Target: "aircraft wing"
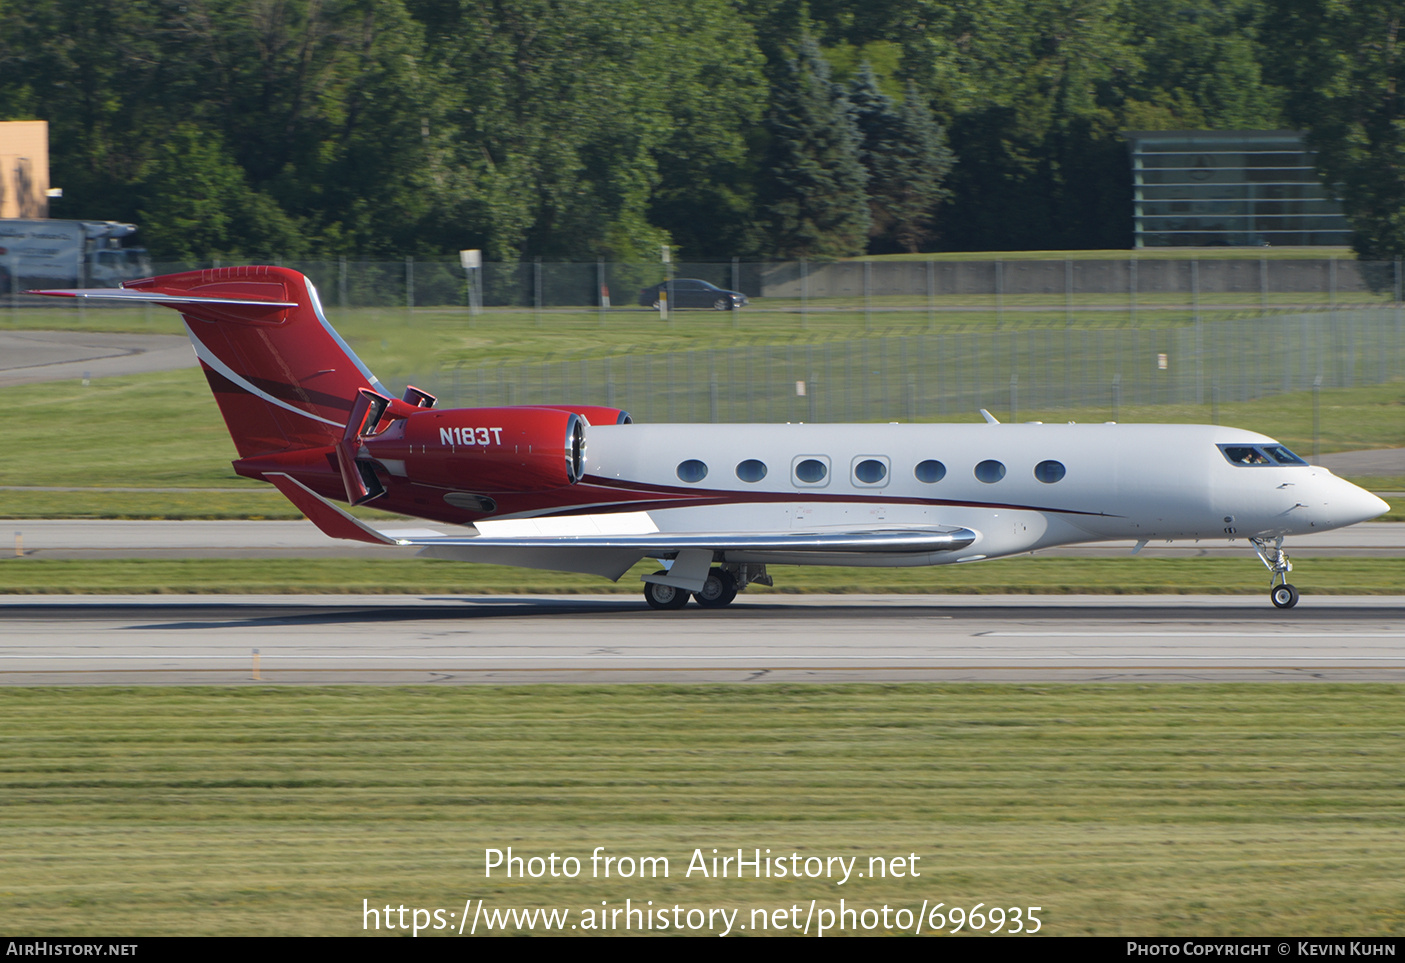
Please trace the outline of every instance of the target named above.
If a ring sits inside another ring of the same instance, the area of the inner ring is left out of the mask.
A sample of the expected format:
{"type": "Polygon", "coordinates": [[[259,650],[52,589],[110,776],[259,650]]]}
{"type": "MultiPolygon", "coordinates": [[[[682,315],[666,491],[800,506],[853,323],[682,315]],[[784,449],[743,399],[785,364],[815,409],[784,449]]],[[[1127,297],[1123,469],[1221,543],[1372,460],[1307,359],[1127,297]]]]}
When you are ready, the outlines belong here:
{"type": "MultiPolygon", "coordinates": [[[[715,532],[669,532],[651,531],[537,535],[448,535],[429,529],[377,529],[361,521],[284,473],[265,473],[267,479],[328,536],[419,549],[421,556],[591,573],[616,579],[643,557],[674,559],[690,573],[703,572],[719,553],[728,561],[773,563],[826,561],[832,564],[860,564],[864,556],[911,556],[914,564],[924,564],[926,556],[960,550],[975,542],[976,533],[964,528],[880,529],[849,531],[715,532]]],[[[702,579],[685,574],[686,586],[702,579]]]]}

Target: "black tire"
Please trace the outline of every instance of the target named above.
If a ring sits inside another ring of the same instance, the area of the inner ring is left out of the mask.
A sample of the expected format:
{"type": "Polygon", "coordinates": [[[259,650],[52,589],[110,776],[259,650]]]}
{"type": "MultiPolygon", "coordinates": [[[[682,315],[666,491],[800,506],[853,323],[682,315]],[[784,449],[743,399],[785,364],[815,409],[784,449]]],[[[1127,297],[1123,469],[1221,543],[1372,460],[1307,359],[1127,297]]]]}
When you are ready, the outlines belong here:
{"type": "MultiPolygon", "coordinates": [[[[685,590],[670,586],[646,582],[644,586],[644,594],[646,601],[650,607],[656,610],[675,610],[683,608],[687,603],[691,595],[685,590]]],[[[659,571],[655,575],[663,575],[667,572],[659,571]]]]}
{"type": "Polygon", "coordinates": [[[703,588],[692,594],[699,605],[705,608],[720,608],[729,605],[735,598],[738,593],[735,580],[731,574],[723,569],[715,567],[711,569],[703,588]]]}
{"type": "Polygon", "coordinates": [[[1271,591],[1271,599],[1274,605],[1281,609],[1289,609],[1295,606],[1299,599],[1299,592],[1292,584],[1285,584],[1274,587],[1271,591]]]}
{"type": "Polygon", "coordinates": [[[656,298],[655,298],[651,306],[652,309],[658,311],[661,307],[661,300],[656,298]]]}
{"type": "Polygon", "coordinates": [[[719,298],[713,302],[713,308],[718,311],[723,311],[732,309],[733,305],[730,298],[719,298]]]}

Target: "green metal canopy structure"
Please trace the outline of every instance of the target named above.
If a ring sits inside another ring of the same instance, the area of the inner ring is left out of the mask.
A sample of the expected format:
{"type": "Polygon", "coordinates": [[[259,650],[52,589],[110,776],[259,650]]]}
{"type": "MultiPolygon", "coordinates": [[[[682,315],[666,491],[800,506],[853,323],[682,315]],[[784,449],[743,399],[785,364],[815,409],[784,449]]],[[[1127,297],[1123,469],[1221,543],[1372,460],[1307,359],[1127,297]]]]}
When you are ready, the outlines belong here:
{"type": "Polygon", "coordinates": [[[1322,183],[1300,131],[1128,131],[1123,133],[1129,144],[1134,186],[1134,247],[1267,246],[1342,245],[1350,243],[1351,233],[1340,203],[1322,183]]]}

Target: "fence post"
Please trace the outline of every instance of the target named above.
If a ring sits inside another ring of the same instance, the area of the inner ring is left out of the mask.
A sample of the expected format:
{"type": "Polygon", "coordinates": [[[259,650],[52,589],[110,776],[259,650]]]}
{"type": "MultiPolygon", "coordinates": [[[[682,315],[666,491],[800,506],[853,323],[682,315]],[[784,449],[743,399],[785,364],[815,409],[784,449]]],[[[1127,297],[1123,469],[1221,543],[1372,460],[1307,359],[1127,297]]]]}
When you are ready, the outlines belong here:
{"type": "Polygon", "coordinates": [[[1197,405],[1204,403],[1204,392],[1203,321],[1200,308],[1198,258],[1191,258],[1193,316],[1194,320],[1195,388],[1195,401],[1197,405]]]}
{"type": "Polygon", "coordinates": [[[709,399],[710,422],[714,424],[718,423],[719,419],[719,413],[718,409],[719,401],[719,389],[718,376],[714,370],[710,375],[709,399]]]}
{"type": "Polygon", "coordinates": [[[1260,261],[1260,283],[1261,305],[1261,312],[1267,312],[1268,308],[1268,291],[1267,266],[1268,262],[1266,256],[1261,256],[1260,261]]]}
{"type": "Polygon", "coordinates": [[[1395,296],[1395,327],[1396,352],[1399,353],[1402,349],[1402,328],[1405,327],[1402,323],[1402,258],[1396,258],[1394,262],[1395,296]]]}
{"type": "Polygon", "coordinates": [[[1066,324],[1071,327],[1073,320],[1072,295],[1072,259],[1066,256],[1065,261],[1065,291],[1066,313],[1066,324]]]}
{"type": "Polygon", "coordinates": [[[1018,382],[1019,378],[1018,373],[1012,373],[1010,377],[1010,422],[1015,424],[1018,420],[1018,382]]]}
{"type": "Polygon", "coordinates": [[[872,262],[864,259],[863,264],[864,321],[865,331],[871,330],[871,270],[872,262]]]}
{"type": "Polygon", "coordinates": [[[1112,400],[1112,421],[1117,422],[1119,419],[1120,401],[1121,385],[1121,377],[1120,372],[1114,375],[1111,388],[1112,400]]]}
{"type": "Polygon", "coordinates": [[[597,296],[599,308],[598,316],[600,325],[604,326],[606,321],[606,292],[605,263],[603,258],[597,258],[597,296]]]}
{"type": "Polygon", "coordinates": [[[347,261],[345,255],[339,258],[339,303],[341,308],[345,309],[348,305],[348,294],[347,261]]]}
{"type": "Polygon", "coordinates": [[[802,257],[800,262],[801,280],[801,308],[802,330],[808,328],[808,266],[807,259],[802,257]]]}
{"type": "Polygon", "coordinates": [[[542,326],[542,300],[543,296],[542,285],[542,262],[540,256],[534,259],[534,288],[535,322],[538,327],[542,326]]]}
{"type": "Polygon", "coordinates": [[[926,262],[926,274],[929,330],[935,330],[936,324],[935,279],[935,261],[929,258],[926,262]]]}
{"type": "Polygon", "coordinates": [[[995,266],[995,286],[997,325],[1003,324],[1003,259],[996,259],[995,266]]]}
{"type": "Polygon", "coordinates": [[[406,256],[404,260],[405,262],[405,279],[406,309],[408,313],[413,310],[415,297],[414,288],[414,261],[412,256],[406,256]]]}
{"type": "Polygon", "coordinates": [[[1129,316],[1130,324],[1135,326],[1137,318],[1137,295],[1138,281],[1137,272],[1138,264],[1135,256],[1129,256],[1128,274],[1129,278],[1129,316]]]}
{"type": "Polygon", "coordinates": [[[1318,374],[1314,379],[1312,391],[1313,453],[1313,464],[1320,464],[1320,393],[1322,382],[1322,375],[1318,374]]]}

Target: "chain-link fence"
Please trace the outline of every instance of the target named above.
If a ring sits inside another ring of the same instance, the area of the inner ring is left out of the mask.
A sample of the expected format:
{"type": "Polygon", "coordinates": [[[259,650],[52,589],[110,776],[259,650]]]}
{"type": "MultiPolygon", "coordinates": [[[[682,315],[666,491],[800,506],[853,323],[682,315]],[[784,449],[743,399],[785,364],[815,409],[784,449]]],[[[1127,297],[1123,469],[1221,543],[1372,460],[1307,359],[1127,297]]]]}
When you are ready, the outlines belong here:
{"type": "MultiPolygon", "coordinates": [[[[390,310],[462,310],[466,323],[479,312],[590,312],[631,325],[659,316],[648,306],[660,281],[702,280],[753,299],[731,321],[779,311],[804,324],[809,312],[830,312],[855,334],[849,340],[619,355],[560,361],[398,372],[374,365],[386,384],[413,383],[455,406],[574,403],[616,405],[650,422],[886,421],[944,418],[985,407],[1017,419],[1019,412],[1101,408],[1115,421],[1122,405],[1229,403],[1299,390],[1387,382],[1405,374],[1401,302],[1402,262],[1360,262],[1344,258],[1138,258],[1115,259],[683,263],[672,265],[549,263],[489,264],[467,273],[456,259],[350,260],[287,263],[312,278],[329,310],[374,309],[377,326],[390,310]],[[885,319],[901,320],[904,336],[892,336],[885,319]],[[871,327],[888,331],[887,337],[863,336],[871,327]],[[936,325],[938,318],[974,323],[936,325]]],[[[22,274],[0,275],[12,303],[63,305],[63,299],[20,298],[22,274]]],[[[222,265],[149,264],[152,274],[222,265]]],[[[702,312],[674,311],[677,325],[709,319],[702,312]]]]}
{"type": "MultiPolygon", "coordinates": [[[[636,309],[654,302],[653,286],[673,282],[673,304],[689,301],[678,282],[693,279],[748,296],[753,310],[780,309],[950,310],[1043,311],[1114,311],[1136,316],[1139,307],[1229,305],[1245,309],[1295,306],[1399,302],[1405,274],[1400,261],[1362,262],[1343,257],[1289,257],[1161,258],[1143,255],[1125,258],[1090,258],[796,262],[685,262],[676,264],[519,262],[489,263],[467,272],[456,258],[349,259],[281,262],[311,277],[329,307],[479,307],[483,309],[592,310],[636,309]]],[[[244,262],[125,262],[117,266],[65,262],[61,265],[13,249],[0,257],[0,296],[37,307],[39,300],[22,297],[29,288],[112,286],[126,276],[172,273],[244,262]]]]}
{"type": "Polygon", "coordinates": [[[710,349],[516,365],[493,365],[427,373],[395,373],[391,381],[412,383],[440,395],[442,402],[458,406],[582,403],[621,407],[646,422],[859,422],[936,419],[987,408],[1015,420],[1021,410],[1102,409],[1115,421],[1122,405],[1229,403],[1318,387],[1348,387],[1398,379],[1405,370],[1405,314],[1398,306],[1287,314],[1167,327],[975,330],[811,344],[710,349]]]}

